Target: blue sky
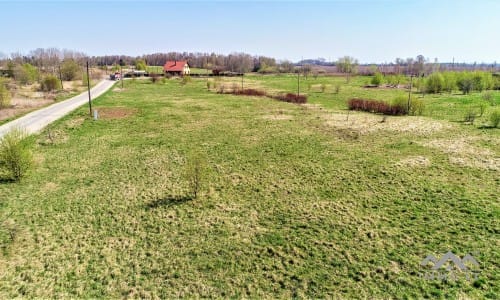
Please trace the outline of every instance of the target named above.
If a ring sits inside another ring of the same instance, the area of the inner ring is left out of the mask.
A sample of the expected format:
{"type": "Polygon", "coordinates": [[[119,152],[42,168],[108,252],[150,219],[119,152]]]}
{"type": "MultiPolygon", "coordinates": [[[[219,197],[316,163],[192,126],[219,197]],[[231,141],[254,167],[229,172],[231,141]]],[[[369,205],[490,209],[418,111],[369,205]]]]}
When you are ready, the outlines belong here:
{"type": "Polygon", "coordinates": [[[36,48],[58,47],[82,51],[90,55],[123,54],[135,56],[148,53],[178,51],[227,53],[242,52],[296,61],[301,59],[322,57],[328,60],[334,60],[345,55],[353,56],[365,63],[394,61],[396,57],[407,58],[421,54],[433,60],[437,58],[442,62],[451,61],[454,57],[456,62],[500,62],[500,0],[367,0],[295,1],[119,1],[10,1],[0,0],[0,12],[2,24],[0,28],[0,52],[7,54],[18,51],[24,53],[36,48]]]}

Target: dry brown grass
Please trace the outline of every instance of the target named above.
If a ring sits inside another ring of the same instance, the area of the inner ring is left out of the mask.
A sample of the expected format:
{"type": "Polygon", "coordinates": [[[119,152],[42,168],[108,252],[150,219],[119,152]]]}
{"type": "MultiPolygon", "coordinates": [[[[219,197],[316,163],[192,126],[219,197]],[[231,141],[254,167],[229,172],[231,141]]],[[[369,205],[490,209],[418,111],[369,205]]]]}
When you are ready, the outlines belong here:
{"type": "Polygon", "coordinates": [[[427,157],[423,156],[411,156],[404,158],[397,162],[395,166],[402,167],[427,167],[431,165],[431,161],[427,157]]]}
{"type": "Polygon", "coordinates": [[[63,96],[62,98],[68,97],[72,94],[84,92],[87,87],[83,86],[81,80],[74,81],[63,81],[63,91],[61,91],[46,93],[39,91],[39,84],[37,83],[26,85],[20,85],[12,81],[10,85],[11,92],[13,95],[10,108],[0,109],[0,121],[21,116],[29,112],[51,104],[56,100],[56,96],[59,94],[63,96]]]}
{"type": "MultiPolygon", "coordinates": [[[[448,139],[436,139],[425,142],[420,142],[421,145],[437,149],[445,153],[449,154],[449,159],[452,163],[464,166],[486,169],[496,170],[500,170],[500,157],[492,150],[483,147],[475,146],[476,143],[481,141],[481,138],[477,137],[460,137],[462,138],[448,139]]],[[[493,144],[498,144],[498,138],[493,144]]]]}
{"type": "Polygon", "coordinates": [[[385,131],[407,133],[418,135],[426,135],[452,128],[451,124],[445,122],[423,117],[406,117],[384,116],[358,112],[351,112],[349,113],[336,113],[324,114],[323,117],[326,125],[338,128],[355,130],[361,134],[366,134],[381,131],[385,131]]]}
{"type": "Polygon", "coordinates": [[[69,129],[73,129],[78,127],[82,125],[85,120],[85,118],[81,117],[77,117],[77,118],[66,120],[68,121],[64,122],[65,126],[69,129]]]}
{"type": "Polygon", "coordinates": [[[12,105],[10,108],[0,109],[0,121],[15,117],[19,115],[24,114],[37,108],[45,106],[54,102],[52,101],[54,100],[41,98],[36,99],[24,98],[16,97],[12,99],[12,105]]]}
{"type": "Polygon", "coordinates": [[[134,109],[123,107],[96,107],[95,110],[97,110],[99,114],[99,118],[104,119],[121,119],[129,117],[135,115],[138,111],[138,109],[134,109]]]}

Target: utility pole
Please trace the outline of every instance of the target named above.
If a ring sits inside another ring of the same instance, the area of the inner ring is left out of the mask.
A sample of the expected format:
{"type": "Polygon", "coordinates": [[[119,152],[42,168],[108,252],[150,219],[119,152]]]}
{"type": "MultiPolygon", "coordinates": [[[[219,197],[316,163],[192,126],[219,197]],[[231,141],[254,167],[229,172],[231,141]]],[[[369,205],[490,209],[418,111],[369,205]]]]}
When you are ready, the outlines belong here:
{"type": "Polygon", "coordinates": [[[89,105],[89,109],[90,115],[92,118],[92,107],[91,100],[90,85],[89,68],[89,64],[88,60],[86,65],[87,69],[87,83],[88,91],[89,105]]]}
{"type": "Polygon", "coordinates": [[[408,96],[408,102],[407,106],[408,112],[410,111],[411,99],[412,83],[413,74],[410,74],[410,84],[408,96]]]}
{"type": "Polygon", "coordinates": [[[243,91],[244,87],[244,81],[243,76],[244,78],[244,73],[242,73],[241,76],[241,88],[243,91]]]}
{"type": "Polygon", "coordinates": [[[297,97],[299,97],[300,93],[300,71],[298,71],[297,74],[297,97]]]}
{"type": "Polygon", "coordinates": [[[303,64],[303,55],[301,58],[300,66],[301,66],[297,73],[297,97],[301,96],[300,95],[300,73],[302,72],[303,64]]]}
{"type": "Polygon", "coordinates": [[[120,73],[121,87],[123,90],[123,75],[122,66],[120,63],[120,73]]]}
{"type": "Polygon", "coordinates": [[[64,90],[62,76],[61,72],[61,68],[59,64],[58,69],[59,73],[59,77],[61,85],[61,89],[64,90]]]}

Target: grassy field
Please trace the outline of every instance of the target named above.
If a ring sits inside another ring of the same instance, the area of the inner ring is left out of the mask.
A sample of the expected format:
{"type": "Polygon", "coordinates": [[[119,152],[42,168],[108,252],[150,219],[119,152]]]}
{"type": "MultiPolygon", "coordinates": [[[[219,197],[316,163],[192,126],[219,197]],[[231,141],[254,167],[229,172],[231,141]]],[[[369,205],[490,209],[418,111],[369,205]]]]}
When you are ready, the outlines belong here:
{"type": "MultiPolygon", "coordinates": [[[[493,106],[473,125],[458,123],[469,106],[478,106],[480,95],[463,96],[455,95],[425,96],[427,106],[424,117],[386,117],[364,113],[347,113],[345,101],[354,96],[384,100],[406,94],[405,90],[361,88],[366,78],[354,78],[348,86],[342,77],[310,77],[303,85],[303,91],[309,95],[309,104],[295,105],[264,98],[223,95],[207,90],[206,79],[195,79],[183,86],[176,78],[155,85],[146,80],[126,81],[124,89],[116,88],[94,101],[103,118],[92,122],[83,108],[52,125],[38,136],[34,136],[36,169],[21,183],[0,182],[1,253],[0,258],[0,297],[73,297],[142,298],[146,297],[357,298],[499,298],[499,247],[500,129],[481,128],[493,106]],[[448,251],[463,256],[471,252],[480,264],[478,280],[468,281],[461,277],[456,281],[427,280],[418,276],[427,269],[419,264],[429,254],[439,257],[448,251]],[[183,173],[192,150],[204,153],[208,168],[205,188],[198,199],[192,199],[183,173]],[[324,94],[318,87],[322,82],[327,86],[324,94]],[[335,84],[342,84],[340,92],[335,94],[335,84]]],[[[292,76],[245,76],[243,85],[275,92],[296,91],[296,78],[292,76]]],[[[241,83],[241,78],[225,78],[221,84],[241,83]]],[[[496,91],[495,100],[499,104],[500,96],[496,91]]]]}
{"type": "Polygon", "coordinates": [[[147,66],[146,68],[146,72],[147,71],[151,73],[154,73],[161,74],[165,71],[163,71],[163,66],[147,66]]]}

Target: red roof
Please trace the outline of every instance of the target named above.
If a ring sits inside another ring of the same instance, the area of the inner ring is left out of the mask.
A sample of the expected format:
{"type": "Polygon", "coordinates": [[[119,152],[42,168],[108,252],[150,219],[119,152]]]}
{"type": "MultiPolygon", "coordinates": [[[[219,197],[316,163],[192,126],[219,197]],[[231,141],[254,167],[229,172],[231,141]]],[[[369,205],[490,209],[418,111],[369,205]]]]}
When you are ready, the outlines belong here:
{"type": "Polygon", "coordinates": [[[164,66],[164,71],[177,72],[182,72],[184,68],[184,67],[187,63],[187,61],[167,61],[165,65],[164,66]]]}

